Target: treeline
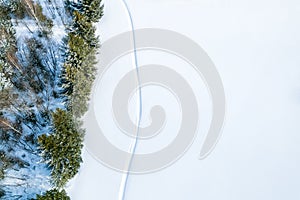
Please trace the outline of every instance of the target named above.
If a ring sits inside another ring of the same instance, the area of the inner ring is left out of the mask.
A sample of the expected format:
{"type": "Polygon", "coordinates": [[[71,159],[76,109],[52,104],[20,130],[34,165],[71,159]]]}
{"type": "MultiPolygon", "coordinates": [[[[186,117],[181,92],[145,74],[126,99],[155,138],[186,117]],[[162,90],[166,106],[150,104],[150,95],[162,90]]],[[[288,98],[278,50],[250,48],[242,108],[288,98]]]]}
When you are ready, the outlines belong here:
{"type": "Polygon", "coordinates": [[[68,104],[68,108],[75,116],[79,118],[87,111],[88,107],[87,103],[91,90],[92,84],[95,78],[96,70],[95,66],[96,62],[96,56],[99,45],[99,40],[95,33],[96,29],[94,23],[99,21],[103,14],[103,6],[101,6],[101,0],[83,0],[78,3],[67,3],[67,8],[71,13],[73,21],[71,26],[69,29],[68,37],[67,55],[64,67],[63,80],[63,85],[65,92],[69,98],[68,104]]]}
{"type": "MultiPolygon", "coordinates": [[[[84,132],[81,128],[80,118],[86,111],[92,84],[95,78],[96,68],[95,69],[97,51],[99,47],[99,40],[95,33],[94,23],[100,20],[103,10],[100,0],[83,0],[75,2],[65,1],[65,8],[69,16],[62,16],[71,19],[67,29],[67,37],[62,41],[56,41],[52,36],[52,28],[56,23],[45,14],[41,5],[31,0],[9,0],[0,3],[0,94],[0,199],[70,199],[63,189],[67,182],[76,175],[82,162],[81,154],[84,132]],[[23,32],[20,37],[16,37],[16,27],[27,27],[28,32],[23,32]]],[[[58,4],[56,0],[49,0],[49,5],[58,4]]]]}
{"type": "Polygon", "coordinates": [[[80,118],[88,110],[88,102],[92,86],[96,73],[96,56],[99,46],[99,40],[95,33],[96,29],[94,23],[99,21],[103,14],[103,7],[100,0],[84,0],[76,2],[67,1],[65,6],[72,18],[72,22],[68,29],[68,35],[65,40],[67,45],[64,46],[65,56],[65,60],[63,68],[61,83],[63,90],[63,94],[67,99],[66,110],[57,109],[52,115],[53,121],[53,133],[49,135],[43,135],[39,137],[39,143],[43,152],[43,156],[51,168],[51,176],[57,192],[61,190],[69,180],[77,174],[82,161],[81,156],[81,151],[83,144],[84,131],[80,127],[81,123],[80,118]]]}

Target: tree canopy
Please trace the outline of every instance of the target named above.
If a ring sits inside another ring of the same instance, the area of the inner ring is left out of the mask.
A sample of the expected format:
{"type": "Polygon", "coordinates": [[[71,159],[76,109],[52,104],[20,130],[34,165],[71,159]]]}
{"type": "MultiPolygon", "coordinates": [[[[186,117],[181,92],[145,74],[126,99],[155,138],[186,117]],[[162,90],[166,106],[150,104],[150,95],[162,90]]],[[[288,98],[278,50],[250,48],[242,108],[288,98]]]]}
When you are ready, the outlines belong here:
{"type": "Polygon", "coordinates": [[[49,135],[42,134],[38,139],[40,147],[43,152],[43,156],[45,160],[51,169],[51,174],[54,184],[59,188],[64,187],[68,180],[74,177],[77,173],[79,168],[82,161],[81,156],[81,150],[83,146],[83,132],[81,131],[72,115],[68,112],[60,109],[57,109],[53,114],[53,132],[49,135]]]}
{"type": "Polygon", "coordinates": [[[43,195],[37,195],[37,200],[70,200],[70,198],[65,191],[65,190],[60,191],[56,189],[53,189],[48,191],[43,195]]]}

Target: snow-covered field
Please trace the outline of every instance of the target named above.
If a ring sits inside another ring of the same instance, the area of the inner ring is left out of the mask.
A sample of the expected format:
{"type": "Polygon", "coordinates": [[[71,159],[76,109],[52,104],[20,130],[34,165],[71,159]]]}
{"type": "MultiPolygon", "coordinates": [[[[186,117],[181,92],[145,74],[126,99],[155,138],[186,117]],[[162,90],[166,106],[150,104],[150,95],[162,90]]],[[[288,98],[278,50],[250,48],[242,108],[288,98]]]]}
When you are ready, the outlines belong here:
{"type": "MultiPolygon", "coordinates": [[[[198,135],[191,147],[183,157],[173,165],[156,173],[130,176],[126,193],[126,200],[186,200],[217,200],[221,199],[228,200],[268,200],[299,199],[300,171],[300,142],[299,125],[300,109],[300,58],[298,54],[300,49],[300,3],[295,0],[251,0],[228,0],[224,1],[192,0],[187,1],[179,0],[127,0],[132,11],[135,28],[157,28],[173,30],[187,36],[199,44],[207,53],[215,64],[223,81],[225,89],[227,105],[226,121],[221,138],[213,152],[204,160],[198,159],[200,149],[210,122],[211,112],[209,108],[210,104],[205,85],[201,79],[197,80],[189,70],[183,72],[191,82],[199,103],[200,117],[200,125],[198,135]]],[[[114,171],[97,162],[85,149],[83,155],[84,163],[78,175],[69,185],[67,189],[73,200],[96,200],[100,199],[113,200],[118,199],[123,174],[114,171]]],[[[111,92],[122,73],[134,68],[131,54],[112,65],[110,73],[103,82],[105,89],[100,88],[95,96],[97,104],[95,106],[99,124],[103,126],[108,140],[121,149],[127,150],[133,141],[115,127],[111,113],[104,111],[103,101],[108,105],[111,92]]],[[[177,122],[181,119],[172,113],[177,113],[176,101],[159,88],[145,88],[143,95],[146,111],[155,101],[159,102],[159,97],[164,97],[160,103],[165,106],[168,121],[161,135],[147,141],[142,141],[137,148],[137,153],[153,152],[168,144],[176,136],[177,122]]],[[[121,0],[111,1],[105,0],[105,15],[97,27],[102,43],[120,33],[131,30],[129,19],[121,0]]],[[[139,62],[143,64],[156,63],[168,64],[178,71],[189,67],[171,57],[157,52],[144,52],[139,55],[139,62]]],[[[145,124],[150,123],[148,118],[143,120],[145,124]]],[[[132,112],[136,108],[132,100],[132,112]]],[[[132,114],[133,122],[137,118],[132,114]]]]}

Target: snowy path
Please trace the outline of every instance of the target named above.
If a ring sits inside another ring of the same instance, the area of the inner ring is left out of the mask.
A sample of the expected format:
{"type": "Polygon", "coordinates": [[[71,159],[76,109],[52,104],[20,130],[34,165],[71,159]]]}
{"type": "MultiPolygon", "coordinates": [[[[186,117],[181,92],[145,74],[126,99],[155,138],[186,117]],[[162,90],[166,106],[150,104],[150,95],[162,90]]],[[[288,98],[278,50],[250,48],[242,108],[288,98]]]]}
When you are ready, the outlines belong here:
{"type": "MultiPolygon", "coordinates": [[[[223,80],[227,98],[227,118],[222,137],[213,153],[206,159],[200,162],[197,158],[209,120],[205,116],[210,113],[206,108],[209,103],[205,93],[206,89],[200,80],[195,87],[199,90],[198,98],[202,104],[201,123],[201,129],[194,143],[185,156],[172,166],[162,171],[152,174],[131,176],[127,190],[126,200],[161,200],[165,199],[176,200],[191,199],[220,200],[245,200],[262,199],[267,200],[300,199],[298,189],[300,182],[300,147],[299,123],[300,111],[300,59],[299,55],[300,45],[300,26],[299,18],[300,4],[292,0],[284,1],[240,1],[236,0],[224,1],[194,1],[166,0],[158,1],[142,0],[138,1],[128,0],[129,4],[134,16],[136,28],[154,27],[173,30],[188,36],[202,46],[215,63],[223,80]]],[[[123,175],[100,164],[85,151],[83,155],[84,163],[79,174],[71,184],[68,190],[73,200],[80,200],[84,199],[93,200],[117,200],[121,181],[123,175]]],[[[130,30],[130,24],[122,4],[118,1],[105,1],[105,16],[99,24],[99,32],[102,42],[119,33],[130,30]]],[[[177,131],[175,126],[173,130],[164,132],[165,138],[159,138],[152,143],[146,141],[139,145],[138,152],[145,152],[154,151],[167,143],[173,137],[172,133],[177,131]]],[[[123,149],[128,148],[131,142],[126,136],[113,132],[106,135],[123,149]]],[[[156,58],[155,62],[164,62],[160,56],[150,52],[141,62],[146,63],[156,58]]],[[[145,91],[146,104],[152,105],[148,101],[154,95],[155,90],[145,91]]],[[[125,66],[131,61],[123,60],[125,66]]],[[[123,65],[121,60],[117,65],[123,65]]]]}

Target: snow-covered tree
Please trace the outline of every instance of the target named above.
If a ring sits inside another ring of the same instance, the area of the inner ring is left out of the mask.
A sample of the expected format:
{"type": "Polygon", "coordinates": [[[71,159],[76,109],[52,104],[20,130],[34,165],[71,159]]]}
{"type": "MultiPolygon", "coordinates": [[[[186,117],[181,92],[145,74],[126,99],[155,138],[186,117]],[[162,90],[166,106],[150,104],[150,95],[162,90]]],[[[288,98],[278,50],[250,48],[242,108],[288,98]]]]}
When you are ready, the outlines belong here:
{"type": "Polygon", "coordinates": [[[53,114],[53,133],[47,135],[43,134],[38,139],[42,153],[46,163],[50,166],[52,179],[55,185],[59,188],[63,188],[67,182],[77,174],[79,168],[82,161],[81,156],[81,150],[83,146],[83,133],[80,129],[77,122],[74,118],[72,114],[58,108],[53,114]]]}
{"type": "Polygon", "coordinates": [[[92,22],[98,22],[103,15],[103,5],[101,4],[102,0],[82,0],[82,11],[85,16],[92,22]]]}
{"type": "Polygon", "coordinates": [[[87,103],[90,95],[92,84],[95,78],[96,70],[95,66],[96,62],[96,56],[99,45],[99,39],[95,33],[96,29],[93,23],[99,20],[102,16],[103,6],[100,7],[101,1],[80,1],[78,5],[72,8],[76,8],[73,12],[73,22],[68,35],[68,51],[63,74],[65,91],[69,98],[68,107],[71,112],[77,117],[80,117],[87,111],[88,107],[87,103]],[[95,7],[91,7],[91,5],[95,5],[95,7]]]}
{"type": "Polygon", "coordinates": [[[62,189],[69,180],[76,175],[82,162],[81,153],[84,132],[80,127],[80,118],[86,111],[92,84],[95,78],[96,68],[96,56],[99,46],[99,40],[95,33],[94,23],[101,18],[103,10],[100,0],[88,0],[68,1],[56,0],[46,1],[24,0],[6,0],[0,2],[0,122],[0,198],[9,199],[69,199],[62,189]],[[53,26],[57,27],[62,24],[68,25],[67,38],[59,39],[50,34],[53,26]],[[54,5],[63,5],[66,4],[65,11],[61,8],[56,13],[54,5]]]}
{"type": "Polygon", "coordinates": [[[65,190],[60,191],[56,189],[51,190],[47,191],[44,195],[37,195],[37,200],[70,200],[70,198],[65,191],[65,190]]]}
{"type": "Polygon", "coordinates": [[[62,58],[59,49],[61,42],[56,39],[44,34],[40,34],[41,29],[46,30],[51,29],[47,26],[47,22],[51,23],[44,13],[40,5],[31,0],[8,0],[0,2],[0,35],[1,39],[0,44],[0,80],[4,80],[8,84],[0,89],[0,181],[1,195],[4,195],[3,199],[30,199],[35,198],[36,194],[40,194],[51,188],[50,176],[51,172],[46,164],[42,162],[42,158],[39,152],[37,139],[39,135],[50,132],[52,123],[51,118],[51,112],[60,107],[64,107],[64,98],[59,93],[61,88],[58,84],[61,72],[62,58]],[[24,8],[24,16],[17,12],[14,6],[19,2],[24,8]],[[27,29],[21,26],[27,23],[32,27],[32,30],[27,29]],[[18,19],[21,23],[17,24],[18,19]]]}

